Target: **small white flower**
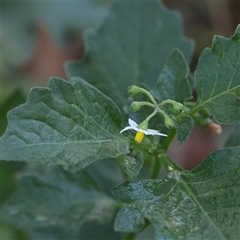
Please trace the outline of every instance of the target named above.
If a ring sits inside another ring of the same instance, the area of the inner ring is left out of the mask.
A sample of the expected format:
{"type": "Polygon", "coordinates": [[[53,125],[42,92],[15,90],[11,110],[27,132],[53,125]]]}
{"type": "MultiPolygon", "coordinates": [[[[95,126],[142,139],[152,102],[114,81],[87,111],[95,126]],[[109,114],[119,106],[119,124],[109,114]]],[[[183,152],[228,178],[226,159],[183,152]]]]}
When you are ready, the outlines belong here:
{"type": "Polygon", "coordinates": [[[152,129],[146,129],[146,130],[139,128],[138,124],[136,122],[129,118],[128,121],[130,126],[128,126],[121,130],[120,133],[121,133],[127,130],[132,129],[136,131],[137,131],[137,133],[135,137],[135,141],[139,143],[141,143],[143,139],[145,133],[145,135],[154,135],[165,136],[165,137],[168,135],[159,132],[159,131],[152,129]]]}

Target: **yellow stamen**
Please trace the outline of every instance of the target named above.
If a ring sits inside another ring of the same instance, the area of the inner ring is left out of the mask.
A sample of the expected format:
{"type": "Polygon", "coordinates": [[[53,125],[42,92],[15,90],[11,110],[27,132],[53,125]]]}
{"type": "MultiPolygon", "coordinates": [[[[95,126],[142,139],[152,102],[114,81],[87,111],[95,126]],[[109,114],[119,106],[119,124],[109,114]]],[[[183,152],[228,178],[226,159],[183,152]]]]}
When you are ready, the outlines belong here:
{"type": "Polygon", "coordinates": [[[135,140],[137,143],[141,143],[144,137],[144,133],[140,132],[137,132],[136,137],[135,135],[135,140]]]}

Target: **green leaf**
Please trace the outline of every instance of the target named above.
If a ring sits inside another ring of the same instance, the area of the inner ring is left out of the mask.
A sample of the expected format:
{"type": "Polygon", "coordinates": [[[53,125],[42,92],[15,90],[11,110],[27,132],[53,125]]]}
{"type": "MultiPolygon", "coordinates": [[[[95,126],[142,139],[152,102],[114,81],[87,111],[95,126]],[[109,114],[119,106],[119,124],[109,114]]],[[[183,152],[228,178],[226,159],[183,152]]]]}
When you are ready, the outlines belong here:
{"type": "Polygon", "coordinates": [[[233,147],[219,150],[209,155],[200,166],[190,171],[171,171],[163,180],[144,180],[133,182],[127,182],[118,186],[113,189],[113,194],[125,204],[118,214],[115,223],[115,230],[127,232],[140,232],[146,225],[146,220],[153,224],[156,234],[156,239],[240,239],[240,234],[239,230],[240,222],[240,200],[239,196],[240,186],[240,147],[233,147]]]}
{"type": "Polygon", "coordinates": [[[240,146],[240,123],[237,124],[237,125],[233,127],[233,131],[232,133],[227,140],[225,144],[225,147],[227,147],[240,146]]]}
{"type": "Polygon", "coordinates": [[[189,72],[188,76],[188,80],[190,87],[192,93],[196,88],[195,85],[194,77],[193,73],[189,72]]]}
{"type": "Polygon", "coordinates": [[[59,167],[54,167],[52,168],[48,169],[41,175],[23,177],[20,183],[18,190],[6,201],[1,210],[2,220],[14,224],[16,227],[28,229],[60,228],[65,231],[70,231],[74,233],[77,233],[85,222],[93,220],[97,220],[103,223],[108,221],[112,218],[116,204],[115,200],[106,196],[100,189],[97,183],[86,170],[74,174],[63,170],[59,167]]]}
{"type": "MultiPolygon", "coordinates": [[[[13,162],[1,161],[0,163],[1,181],[0,203],[0,207],[4,202],[12,193],[16,188],[16,175],[24,168],[26,164],[22,162],[13,162]]],[[[0,224],[1,226],[1,222],[0,224]]]]}
{"type": "MultiPolygon", "coordinates": [[[[25,230],[28,234],[31,240],[51,240],[49,239],[56,240],[67,240],[65,239],[73,240],[73,232],[67,232],[62,229],[63,228],[51,227],[45,227],[43,228],[45,229],[41,228],[35,229],[37,228],[32,229],[32,228],[25,230]]],[[[75,235],[74,237],[76,237],[75,235]]]]}
{"type": "Polygon", "coordinates": [[[190,134],[193,128],[194,124],[194,122],[192,118],[186,115],[182,115],[184,114],[177,116],[174,120],[174,126],[176,129],[178,143],[181,144],[185,142],[190,134]]]}
{"type": "Polygon", "coordinates": [[[121,130],[121,115],[120,111],[112,101],[95,88],[79,78],[74,77],[68,82],[59,78],[53,78],[49,80],[48,88],[33,88],[26,103],[10,111],[8,115],[9,124],[7,129],[1,139],[1,148],[2,150],[1,159],[6,160],[19,160],[49,164],[61,164],[67,169],[77,170],[83,168],[94,161],[110,157],[115,157],[124,153],[128,144],[126,139],[118,132],[121,130]]]}
{"type": "Polygon", "coordinates": [[[240,120],[240,102],[235,94],[235,90],[239,87],[240,83],[240,25],[239,25],[234,35],[229,40],[220,36],[215,36],[211,50],[207,47],[201,55],[195,74],[196,89],[198,94],[198,98],[196,106],[191,110],[194,112],[199,109],[204,108],[209,112],[218,123],[227,124],[237,124],[240,120]]]}
{"type": "MultiPolygon", "coordinates": [[[[179,50],[174,50],[168,59],[157,81],[155,88],[151,92],[152,96],[157,99],[159,103],[169,99],[174,100],[178,102],[182,102],[187,99],[191,98],[192,94],[191,93],[190,86],[188,81],[188,77],[189,69],[185,60],[184,57],[179,50]]],[[[188,137],[193,127],[194,123],[192,118],[188,116],[184,115],[179,115],[173,119],[174,121],[174,125],[176,129],[178,142],[180,144],[184,142],[188,137]]]]}
{"type": "Polygon", "coordinates": [[[87,46],[84,60],[81,62],[70,62],[66,65],[68,76],[80,76],[98,88],[115,101],[120,106],[124,106],[128,86],[133,84],[137,85],[142,82],[147,83],[152,89],[159,74],[171,52],[176,48],[180,49],[187,60],[190,60],[193,50],[193,42],[184,36],[181,30],[181,21],[178,14],[166,10],[163,5],[156,0],[151,2],[137,1],[121,1],[114,3],[109,14],[101,26],[94,31],[87,33],[85,37],[87,46]]]}
{"type": "Polygon", "coordinates": [[[240,100],[240,86],[238,86],[235,90],[235,95],[238,100],[240,100]]]}
{"type": "Polygon", "coordinates": [[[151,91],[151,94],[160,102],[170,99],[178,102],[182,102],[187,99],[191,98],[192,95],[190,90],[190,86],[188,82],[188,75],[189,69],[187,64],[182,53],[178,50],[174,50],[171,54],[163,68],[162,72],[158,78],[155,88],[151,91]]]}
{"type": "Polygon", "coordinates": [[[139,152],[137,153],[131,153],[125,154],[121,156],[119,156],[116,160],[121,164],[123,169],[125,173],[132,177],[134,177],[138,175],[143,165],[143,157],[141,153],[139,152]]]}
{"type": "MultiPolygon", "coordinates": [[[[82,225],[80,235],[79,233],[73,234],[70,230],[70,232],[63,231],[65,230],[59,226],[44,227],[44,232],[41,227],[32,229],[32,228],[25,229],[28,233],[32,240],[44,240],[44,239],[48,240],[52,239],[57,240],[90,239],[113,239],[115,240],[120,239],[121,234],[119,232],[115,232],[113,226],[113,220],[117,214],[115,210],[110,222],[103,223],[98,221],[88,221],[82,225]],[[91,230],[94,229],[94,231],[91,230]]],[[[117,162],[110,159],[105,159],[101,161],[96,161],[91,164],[84,169],[92,176],[97,180],[97,184],[104,193],[112,197],[111,190],[113,187],[123,182],[123,178],[121,168],[117,162]]],[[[43,168],[41,164],[36,166],[43,168]]],[[[30,164],[30,166],[35,166],[35,164],[30,164]]],[[[81,175],[81,172],[76,173],[81,175]]],[[[76,184],[73,181],[72,184],[76,184]]],[[[40,169],[41,173],[43,171],[40,169]]],[[[97,198],[96,203],[97,205],[97,198]]]]}

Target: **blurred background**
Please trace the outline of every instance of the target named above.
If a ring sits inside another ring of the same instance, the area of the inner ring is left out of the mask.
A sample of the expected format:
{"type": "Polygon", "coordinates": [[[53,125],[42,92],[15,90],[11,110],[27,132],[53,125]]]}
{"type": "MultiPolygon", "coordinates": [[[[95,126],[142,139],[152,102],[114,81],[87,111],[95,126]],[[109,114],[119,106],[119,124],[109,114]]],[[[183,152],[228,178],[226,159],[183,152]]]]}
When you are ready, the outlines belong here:
{"type": "MultiPolygon", "coordinates": [[[[1,78],[0,105],[1,112],[0,123],[0,131],[2,135],[7,125],[6,113],[11,109],[26,101],[29,89],[34,86],[41,86],[46,87],[49,78],[55,76],[67,79],[63,64],[68,60],[79,60],[83,57],[84,49],[83,30],[96,27],[101,23],[113,1],[87,1],[60,1],[56,2],[52,1],[47,2],[35,1],[1,1],[1,37],[0,41],[1,63],[0,74],[1,78]]],[[[183,19],[183,27],[185,35],[195,40],[195,50],[190,69],[194,73],[201,52],[207,47],[211,47],[213,35],[221,35],[228,38],[233,35],[237,26],[240,22],[240,0],[224,1],[217,1],[205,0],[199,1],[163,0],[164,4],[168,9],[180,12],[183,19]]],[[[184,145],[178,146],[175,140],[170,148],[169,156],[181,166],[186,169],[191,169],[198,165],[209,153],[223,145],[225,140],[232,130],[229,126],[223,126],[223,131],[221,135],[217,135],[208,129],[203,130],[196,127],[184,145]]],[[[17,182],[14,174],[24,167],[24,163],[1,162],[1,205],[16,187],[17,182]]],[[[4,239],[28,239],[27,233],[15,229],[9,224],[1,223],[4,239]]]]}

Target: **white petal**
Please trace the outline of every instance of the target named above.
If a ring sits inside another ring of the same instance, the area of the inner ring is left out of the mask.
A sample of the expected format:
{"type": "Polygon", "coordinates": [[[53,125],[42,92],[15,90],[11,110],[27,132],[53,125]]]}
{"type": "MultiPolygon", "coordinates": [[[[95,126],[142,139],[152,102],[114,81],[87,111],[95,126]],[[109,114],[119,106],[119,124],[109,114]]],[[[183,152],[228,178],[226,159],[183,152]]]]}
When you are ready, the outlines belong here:
{"type": "Polygon", "coordinates": [[[147,129],[147,131],[150,135],[151,134],[159,133],[159,131],[152,129],[147,129]]]}
{"type": "Polygon", "coordinates": [[[132,129],[132,127],[130,126],[128,126],[126,127],[119,132],[121,133],[127,130],[132,129]]]}
{"type": "Polygon", "coordinates": [[[153,135],[157,135],[167,137],[167,135],[159,132],[157,133],[151,134],[153,135]]]}
{"type": "Polygon", "coordinates": [[[149,129],[145,130],[138,128],[138,124],[136,122],[129,118],[128,121],[130,126],[128,126],[121,130],[120,133],[121,133],[127,130],[132,129],[138,132],[141,132],[145,134],[146,135],[152,135],[167,136],[166,134],[161,133],[158,131],[153,129],[149,129]]]}
{"type": "Polygon", "coordinates": [[[147,130],[139,129],[141,128],[135,128],[137,129],[133,129],[137,131],[137,132],[141,132],[145,134],[145,135],[149,135],[147,130]]]}
{"type": "Polygon", "coordinates": [[[148,128],[147,133],[144,134],[149,135],[157,135],[162,136],[166,136],[168,135],[159,132],[159,131],[151,129],[149,129],[148,128]]]}
{"type": "Polygon", "coordinates": [[[130,126],[133,128],[137,127],[138,125],[136,122],[129,118],[128,121],[130,126]]]}

